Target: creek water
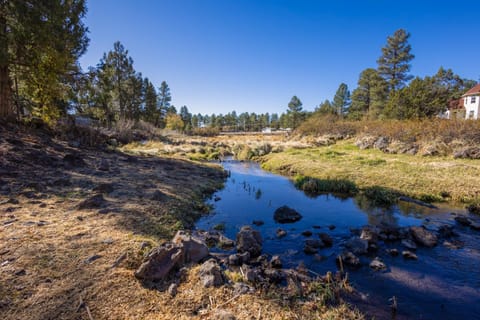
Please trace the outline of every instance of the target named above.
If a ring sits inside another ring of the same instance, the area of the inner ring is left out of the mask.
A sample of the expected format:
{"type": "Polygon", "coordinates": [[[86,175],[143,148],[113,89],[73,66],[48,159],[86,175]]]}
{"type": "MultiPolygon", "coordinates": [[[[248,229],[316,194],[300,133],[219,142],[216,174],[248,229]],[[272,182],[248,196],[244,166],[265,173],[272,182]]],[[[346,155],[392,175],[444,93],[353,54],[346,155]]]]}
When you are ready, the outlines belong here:
{"type": "Polygon", "coordinates": [[[263,234],[263,253],[280,256],[285,267],[295,267],[301,262],[309,269],[320,274],[337,270],[336,257],[343,249],[344,243],[352,237],[352,229],[368,225],[383,225],[404,226],[423,225],[428,229],[434,230],[441,225],[454,225],[458,236],[454,239],[464,244],[460,249],[451,249],[443,245],[443,239],[435,248],[417,248],[418,260],[405,260],[401,256],[393,257],[387,254],[386,249],[397,248],[400,252],[404,249],[399,242],[387,243],[380,242],[379,249],[374,255],[361,256],[362,268],[348,271],[350,280],[357,292],[348,299],[352,304],[376,319],[392,319],[391,298],[395,296],[398,306],[395,319],[480,319],[480,231],[474,231],[456,224],[452,213],[466,214],[465,210],[446,207],[432,209],[405,202],[387,209],[372,207],[366,199],[345,197],[328,194],[312,197],[297,189],[288,178],[264,171],[255,163],[230,160],[221,163],[231,173],[223,189],[215,194],[210,202],[213,207],[212,213],[200,219],[196,225],[197,229],[209,230],[221,224],[226,236],[233,239],[243,225],[252,225],[253,221],[262,221],[263,225],[253,226],[263,234]],[[334,247],[322,249],[315,255],[308,255],[303,252],[304,242],[308,237],[301,234],[309,229],[313,234],[310,238],[318,238],[318,232],[328,233],[334,240],[334,247]],[[294,223],[280,224],[273,219],[274,211],[285,204],[301,213],[302,219],[294,223]],[[385,272],[372,271],[367,264],[377,255],[389,266],[385,272]],[[284,238],[277,238],[276,232],[279,227],[288,232],[284,238]]]}

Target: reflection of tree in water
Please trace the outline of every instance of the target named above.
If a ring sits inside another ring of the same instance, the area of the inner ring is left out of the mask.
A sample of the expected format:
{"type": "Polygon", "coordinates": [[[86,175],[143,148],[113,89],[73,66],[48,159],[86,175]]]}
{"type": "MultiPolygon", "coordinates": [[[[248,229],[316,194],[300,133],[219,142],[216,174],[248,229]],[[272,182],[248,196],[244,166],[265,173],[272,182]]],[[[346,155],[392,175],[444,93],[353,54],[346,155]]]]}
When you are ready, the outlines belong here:
{"type": "Polygon", "coordinates": [[[256,200],[259,200],[261,198],[262,194],[262,192],[260,188],[257,189],[257,188],[246,181],[242,181],[244,182],[241,184],[244,190],[244,191],[248,193],[248,195],[252,195],[253,194],[256,200]]]}
{"type": "Polygon", "coordinates": [[[354,197],[354,202],[357,207],[364,212],[367,213],[368,221],[368,225],[379,225],[398,226],[398,217],[395,216],[394,208],[393,206],[387,207],[377,207],[373,205],[371,200],[366,197],[362,195],[354,197]]]}
{"type": "Polygon", "coordinates": [[[409,217],[422,218],[424,214],[425,215],[432,212],[432,209],[426,208],[428,207],[423,207],[415,204],[402,201],[399,201],[398,206],[400,213],[405,216],[409,217]]]}

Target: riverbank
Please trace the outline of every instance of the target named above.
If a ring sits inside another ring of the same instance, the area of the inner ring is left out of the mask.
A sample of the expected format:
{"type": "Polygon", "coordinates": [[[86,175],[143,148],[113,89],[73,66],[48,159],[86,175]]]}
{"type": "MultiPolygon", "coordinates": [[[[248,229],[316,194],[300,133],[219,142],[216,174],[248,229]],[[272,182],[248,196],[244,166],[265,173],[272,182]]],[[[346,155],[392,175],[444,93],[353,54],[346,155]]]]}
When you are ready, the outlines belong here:
{"type": "Polygon", "coordinates": [[[134,277],[134,272],[141,264],[145,254],[172,237],[176,230],[192,227],[197,218],[209,210],[203,201],[223,184],[225,175],[219,166],[191,161],[178,154],[152,156],[147,150],[134,153],[122,152],[111,146],[97,146],[83,147],[78,142],[57,139],[49,133],[10,125],[1,125],[0,134],[0,318],[8,319],[207,319],[235,314],[235,319],[270,319],[301,318],[362,319],[362,315],[343,304],[334,307],[312,300],[307,303],[302,299],[284,300],[278,296],[269,296],[269,291],[259,291],[238,295],[230,284],[219,288],[204,288],[198,276],[199,267],[188,268],[174,295],[161,288],[145,286],[134,277]]]}
{"type": "Polygon", "coordinates": [[[368,149],[362,150],[355,146],[353,140],[340,140],[334,144],[327,146],[296,149],[292,148],[278,153],[271,153],[260,158],[263,168],[270,171],[280,173],[291,177],[302,176],[329,181],[341,180],[350,182],[359,189],[366,189],[374,187],[380,187],[395,193],[430,202],[437,201],[472,203],[479,201],[480,187],[480,161],[468,159],[457,159],[445,156],[423,156],[403,154],[388,154],[376,149],[368,149]]]}

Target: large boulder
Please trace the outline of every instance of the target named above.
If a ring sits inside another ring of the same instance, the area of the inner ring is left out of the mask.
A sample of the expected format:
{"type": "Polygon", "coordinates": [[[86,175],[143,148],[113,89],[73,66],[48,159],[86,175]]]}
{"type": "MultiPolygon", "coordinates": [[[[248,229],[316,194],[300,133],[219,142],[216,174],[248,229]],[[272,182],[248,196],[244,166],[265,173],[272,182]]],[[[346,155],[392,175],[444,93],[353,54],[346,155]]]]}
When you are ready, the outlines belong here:
{"type": "Polygon", "coordinates": [[[237,233],[236,240],[237,245],[236,247],[238,252],[242,253],[245,252],[249,252],[251,257],[256,257],[260,255],[262,250],[262,239],[261,235],[259,231],[255,230],[249,226],[243,226],[238,234],[237,233]]]}
{"type": "Polygon", "coordinates": [[[433,233],[420,226],[415,226],[410,228],[410,231],[413,237],[413,238],[417,244],[428,247],[433,247],[437,244],[438,240],[437,236],[433,233]]]}
{"type": "Polygon", "coordinates": [[[136,270],[135,275],[138,279],[149,281],[156,281],[163,280],[171,271],[182,263],[184,259],[183,252],[183,248],[172,243],[166,243],[153,249],[144,260],[141,266],[136,270]]]}
{"type": "Polygon", "coordinates": [[[179,230],[172,240],[174,244],[183,248],[183,256],[184,258],[183,263],[197,263],[205,258],[209,255],[209,251],[204,241],[199,237],[194,234],[190,234],[185,231],[179,230]]]}
{"type": "Polygon", "coordinates": [[[276,222],[283,223],[292,223],[297,221],[301,219],[302,215],[295,210],[286,206],[282,206],[277,209],[274,213],[274,219],[276,222]]]}

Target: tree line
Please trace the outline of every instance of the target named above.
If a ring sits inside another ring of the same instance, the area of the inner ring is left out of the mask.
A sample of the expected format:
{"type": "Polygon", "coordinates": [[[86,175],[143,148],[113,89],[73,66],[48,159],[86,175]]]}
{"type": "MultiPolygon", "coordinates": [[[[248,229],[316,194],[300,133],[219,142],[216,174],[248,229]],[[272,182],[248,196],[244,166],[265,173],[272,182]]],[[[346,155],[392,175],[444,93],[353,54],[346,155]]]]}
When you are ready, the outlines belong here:
{"type": "Polygon", "coordinates": [[[115,42],[112,49],[103,55],[98,64],[84,72],[80,68],[78,59],[86,50],[89,40],[87,36],[88,29],[83,22],[86,12],[85,0],[39,0],[32,2],[20,0],[0,0],[0,118],[34,116],[50,122],[70,113],[87,116],[109,127],[122,120],[145,121],[157,127],[189,132],[199,128],[213,128],[226,131],[259,131],[266,127],[274,129],[285,128],[295,129],[308,118],[329,115],[351,120],[374,119],[405,119],[434,117],[447,109],[449,101],[459,98],[466,90],[475,85],[475,81],[464,79],[449,69],[440,68],[434,76],[414,77],[410,74],[411,62],[414,58],[408,41],[410,34],[401,28],[389,37],[377,61],[377,69],[369,68],[361,72],[357,86],[351,93],[347,85],[341,82],[334,97],[319,104],[312,113],[305,111],[299,97],[293,96],[286,106],[284,113],[238,113],[234,111],[224,114],[191,114],[186,105],[177,109],[172,103],[172,96],[168,84],[164,80],[158,88],[147,78],[134,68],[134,62],[127,49],[119,42],[115,42]]]}

